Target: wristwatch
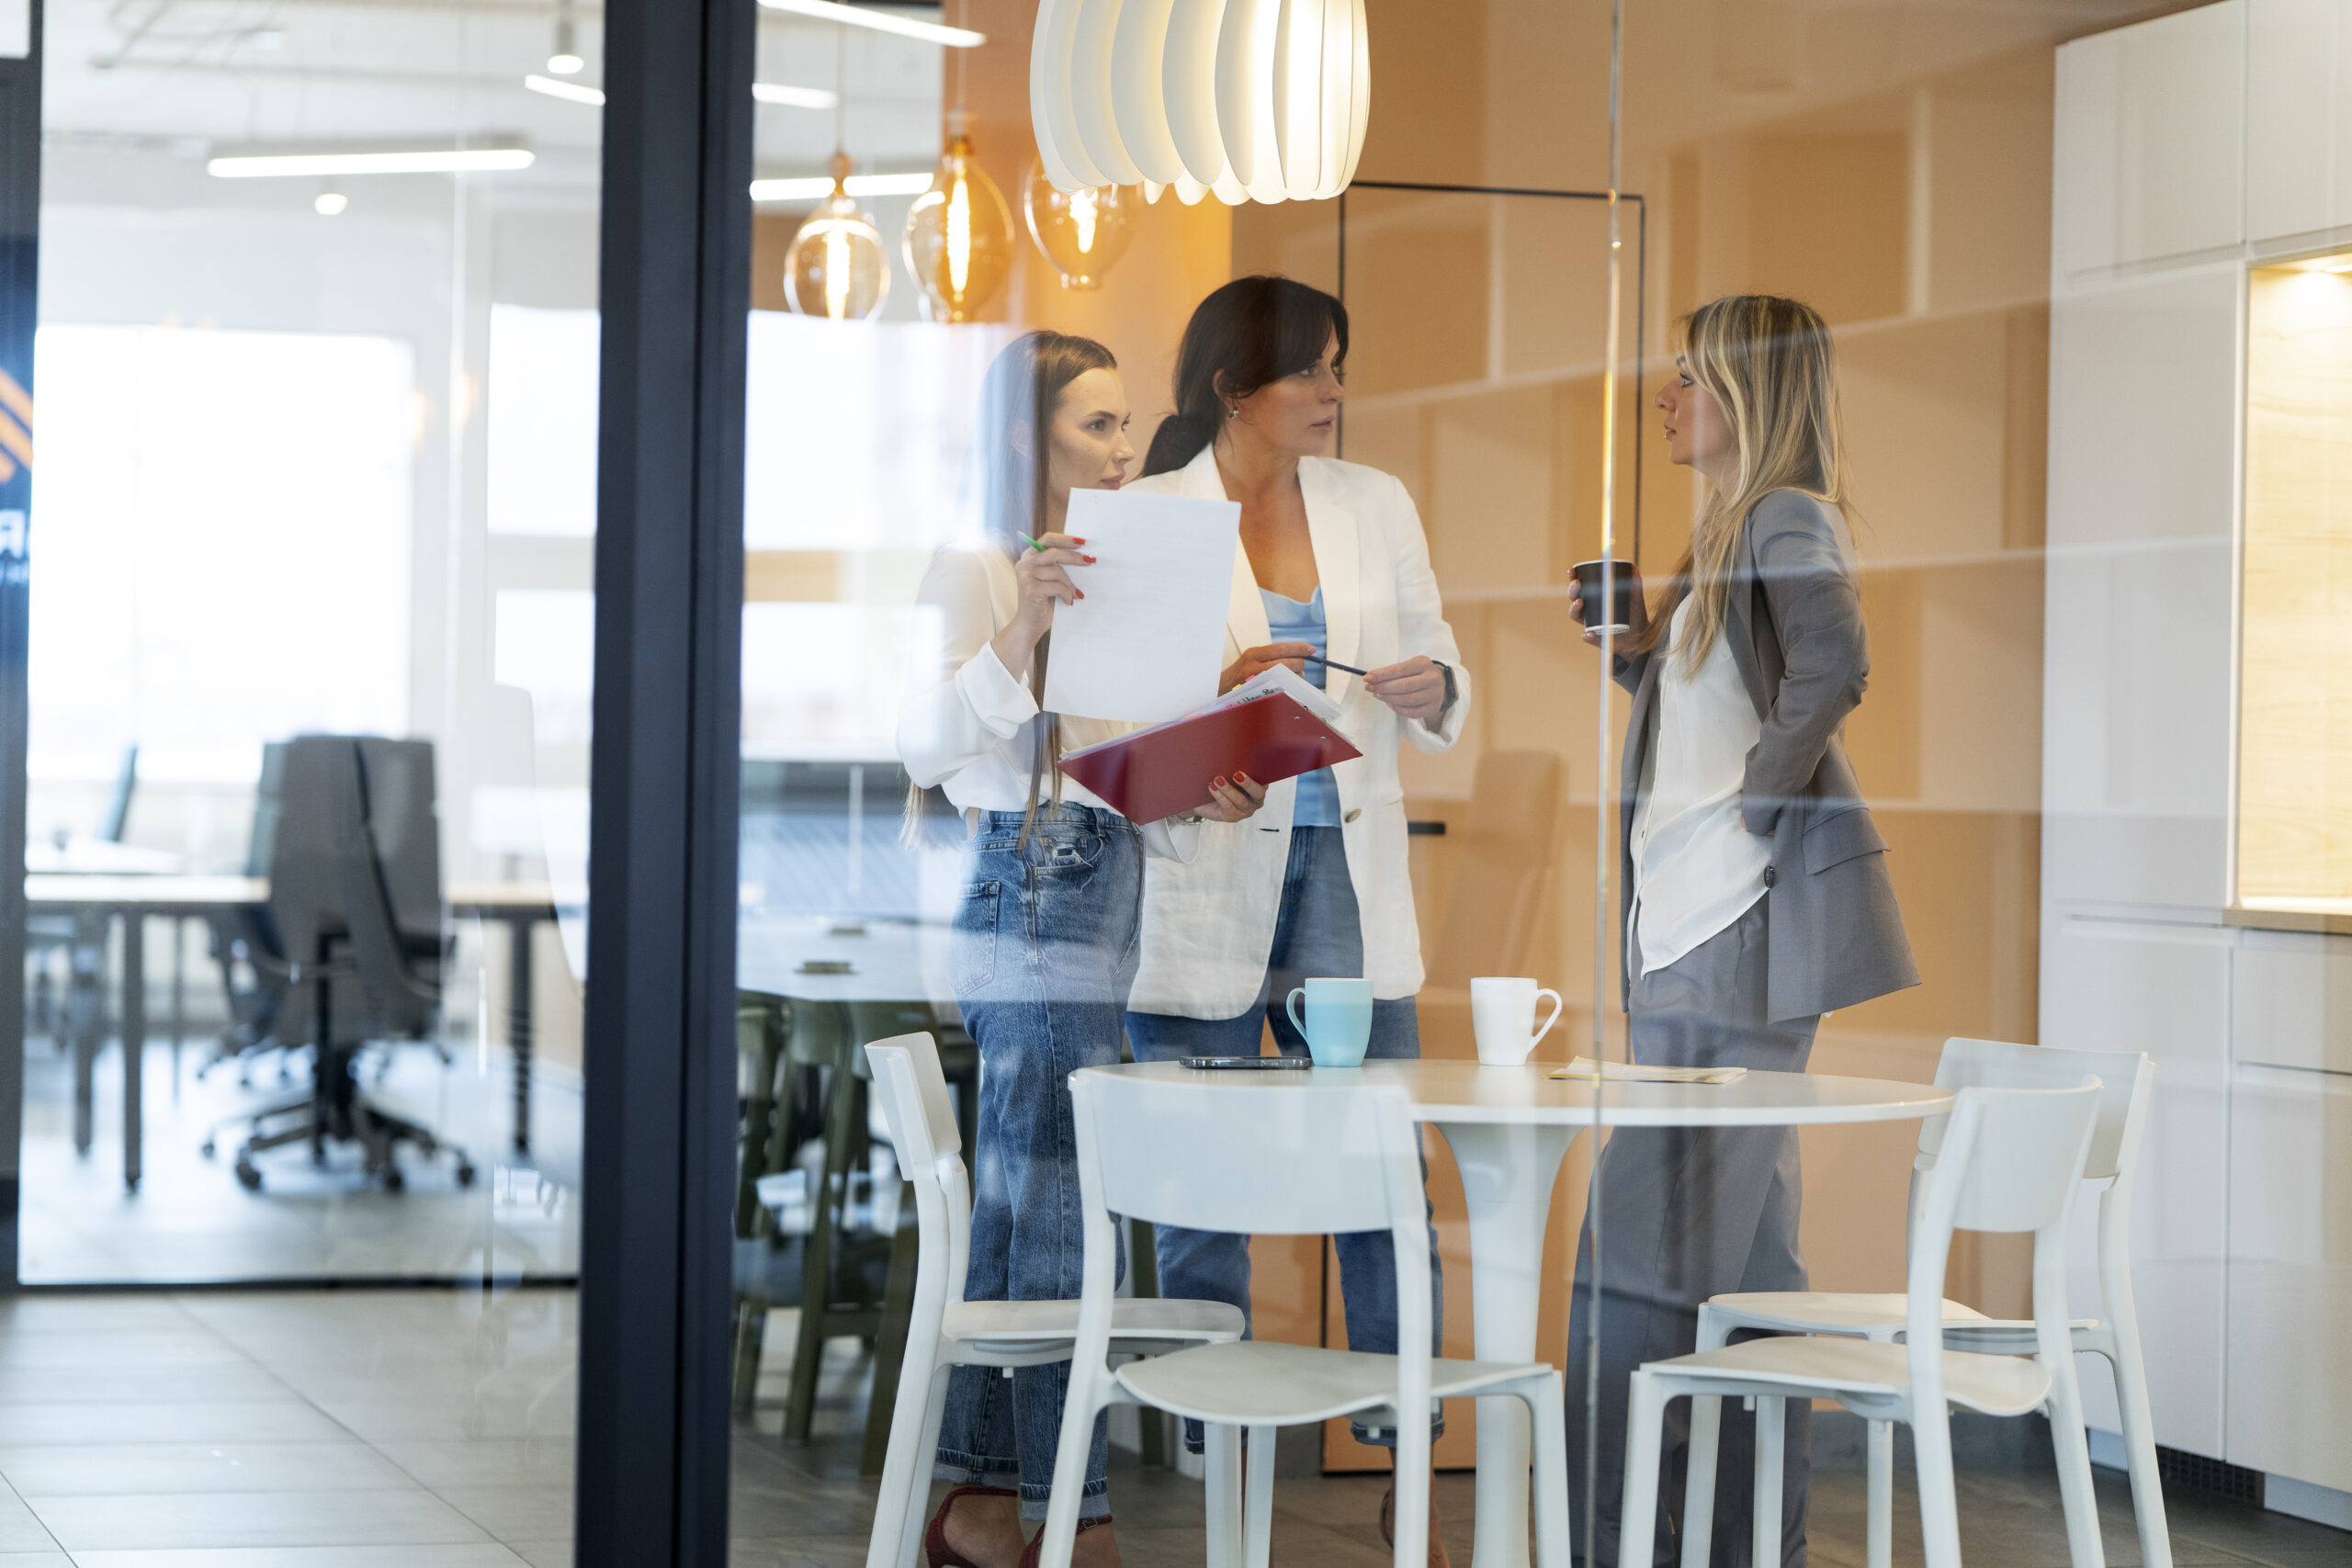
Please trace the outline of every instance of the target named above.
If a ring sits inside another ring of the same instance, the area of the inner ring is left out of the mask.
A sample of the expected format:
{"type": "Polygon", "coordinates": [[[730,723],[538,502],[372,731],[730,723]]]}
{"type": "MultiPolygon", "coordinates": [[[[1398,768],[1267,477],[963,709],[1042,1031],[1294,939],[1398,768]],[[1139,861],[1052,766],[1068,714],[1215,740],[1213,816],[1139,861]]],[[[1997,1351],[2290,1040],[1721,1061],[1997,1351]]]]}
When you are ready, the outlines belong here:
{"type": "Polygon", "coordinates": [[[1444,698],[1442,705],[1440,718],[1443,717],[1457,702],[1458,691],[1455,672],[1453,667],[1442,661],[1431,660],[1432,663],[1442,672],[1444,683],[1444,698]]]}

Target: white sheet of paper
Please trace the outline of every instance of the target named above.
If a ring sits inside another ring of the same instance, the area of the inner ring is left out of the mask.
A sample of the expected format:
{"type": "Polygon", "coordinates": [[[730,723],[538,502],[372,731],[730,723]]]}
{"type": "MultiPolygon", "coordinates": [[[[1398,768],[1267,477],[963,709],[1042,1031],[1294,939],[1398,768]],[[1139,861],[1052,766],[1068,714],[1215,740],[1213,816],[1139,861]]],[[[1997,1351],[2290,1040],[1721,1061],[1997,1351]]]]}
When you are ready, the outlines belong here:
{"type": "Polygon", "coordinates": [[[1049,711],[1100,719],[1153,723],[1182,716],[1215,698],[1221,671],[1240,512],[1238,503],[1183,497],[1084,490],[1073,491],[1064,532],[1087,540],[1083,552],[1097,557],[1097,564],[1069,569],[1072,581],[1087,595],[1080,603],[1056,606],[1043,705],[1049,711]]]}

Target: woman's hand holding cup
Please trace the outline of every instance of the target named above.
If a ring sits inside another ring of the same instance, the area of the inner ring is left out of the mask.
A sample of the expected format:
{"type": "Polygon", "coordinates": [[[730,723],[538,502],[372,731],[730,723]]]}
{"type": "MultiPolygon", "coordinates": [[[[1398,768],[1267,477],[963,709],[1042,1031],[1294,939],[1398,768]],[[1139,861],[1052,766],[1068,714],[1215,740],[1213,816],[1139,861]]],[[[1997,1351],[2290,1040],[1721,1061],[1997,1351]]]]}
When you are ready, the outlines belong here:
{"type": "MultiPolygon", "coordinates": [[[[1647,623],[1646,604],[1640,580],[1628,562],[1619,561],[1611,575],[1611,585],[1627,611],[1624,628],[1615,633],[1612,640],[1621,645],[1634,642],[1644,635],[1647,623]]],[[[1581,562],[1574,569],[1575,585],[1570,610],[1572,619],[1584,627],[1583,641],[1597,648],[1603,644],[1603,633],[1598,626],[1587,626],[1587,604],[1600,605],[1601,589],[1599,570],[1601,562],[1581,562]]]]}

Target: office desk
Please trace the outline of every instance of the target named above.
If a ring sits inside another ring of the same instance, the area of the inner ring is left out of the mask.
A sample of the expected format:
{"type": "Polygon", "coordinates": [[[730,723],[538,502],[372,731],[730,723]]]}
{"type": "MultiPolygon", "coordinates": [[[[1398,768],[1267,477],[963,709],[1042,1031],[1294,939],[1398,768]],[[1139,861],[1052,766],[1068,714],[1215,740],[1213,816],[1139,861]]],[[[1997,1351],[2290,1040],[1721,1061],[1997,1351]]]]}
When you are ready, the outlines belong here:
{"type": "MultiPolygon", "coordinates": [[[[123,974],[119,1032],[123,1047],[123,1168],[126,1189],[135,1193],[141,1179],[143,1057],[146,1042],[144,922],[148,916],[175,918],[227,912],[266,906],[270,890],[266,878],[226,875],[87,874],[62,873],[29,874],[25,880],[28,912],[70,914],[123,922],[123,974]]],[[[532,1031],[531,927],[557,915],[558,893],[545,883],[454,882],[445,901],[452,912],[503,922],[512,933],[510,1018],[514,1062],[514,1148],[527,1154],[532,1031]]],[[[76,1042],[75,1134],[77,1151],[89,1147],[94,1090],[91,1076],[96,1043],[85,1048],[76,1042]]]]}

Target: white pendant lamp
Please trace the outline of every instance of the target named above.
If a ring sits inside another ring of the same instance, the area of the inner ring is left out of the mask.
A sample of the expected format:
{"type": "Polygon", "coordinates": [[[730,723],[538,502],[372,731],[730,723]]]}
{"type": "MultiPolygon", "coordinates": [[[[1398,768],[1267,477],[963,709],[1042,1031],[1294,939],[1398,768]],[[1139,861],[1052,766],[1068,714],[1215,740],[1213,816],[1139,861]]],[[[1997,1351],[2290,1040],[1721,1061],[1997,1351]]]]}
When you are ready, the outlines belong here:
{"type": "Polygon", "coordinates": [[[1187,201],[1211,192],[1228,204],[1329,198],[1353,177],[1369,117],[1369,66],[1364,0],[1040,0],[1030,73],[1033,122],[1046,178],[1064,192],[1111,184],[1174,188],[1187,201]]]}

